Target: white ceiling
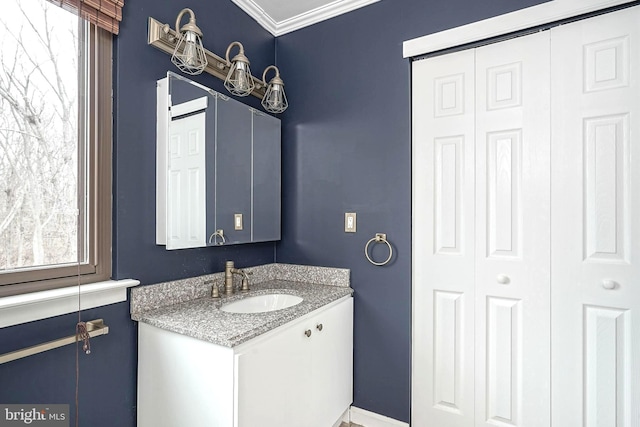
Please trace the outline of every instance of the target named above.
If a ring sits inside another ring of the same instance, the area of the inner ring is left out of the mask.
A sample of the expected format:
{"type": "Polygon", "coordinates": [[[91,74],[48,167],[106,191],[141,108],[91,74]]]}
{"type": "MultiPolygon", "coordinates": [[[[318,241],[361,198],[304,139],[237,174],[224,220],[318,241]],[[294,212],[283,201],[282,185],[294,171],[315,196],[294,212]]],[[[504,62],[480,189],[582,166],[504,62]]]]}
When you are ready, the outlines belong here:
{"type": "Polygon", "coordinates": [[[316,23],[373,3],[380,0],[231,0],[275,36],[279,36],[316,23]]]}

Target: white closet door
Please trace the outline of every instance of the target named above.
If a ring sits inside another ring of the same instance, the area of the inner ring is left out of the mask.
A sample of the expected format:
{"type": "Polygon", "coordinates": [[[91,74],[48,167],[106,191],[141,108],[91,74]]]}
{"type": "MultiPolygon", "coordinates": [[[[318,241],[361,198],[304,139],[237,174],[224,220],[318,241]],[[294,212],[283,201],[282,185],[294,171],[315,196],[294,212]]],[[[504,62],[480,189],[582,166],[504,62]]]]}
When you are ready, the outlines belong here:
{"type": "Polygon", "coordinates": [[[416,427],[472,426],[474,413],[474,366],[473,362],[474,286],[474,54],[472,50],[415,62],[413,66],[413,264],[413,364],[412,387],[412,425],[416,427]]]}
{"type": "Polygon", "coordinates": [[[553,426],[612,427],[640,427],[640,29],[640,8],[635,7],[553,29],[552,35],[553,128],[554,140],[552,151],[553,170],[552,205],[552,402],[553,426]]]}
{"type": "Polygon", "coordinates": [[[549,35],[548,31],[476,49],[476,336],[476,426],[502,425],[534,427],[550,426],[550,276],[549,272],[550,226],[550,148],[549,35]]]}

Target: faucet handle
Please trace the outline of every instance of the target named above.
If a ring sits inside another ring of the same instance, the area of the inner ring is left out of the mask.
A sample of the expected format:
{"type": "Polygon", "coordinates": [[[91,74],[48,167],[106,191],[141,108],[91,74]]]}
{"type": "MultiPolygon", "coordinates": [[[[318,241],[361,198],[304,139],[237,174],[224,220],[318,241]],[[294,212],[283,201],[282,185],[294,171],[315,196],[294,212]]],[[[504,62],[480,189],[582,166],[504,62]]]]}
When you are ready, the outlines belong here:
{"type": "MultiPolygon", "coordinates": [[[[249,286],[249,282],[247,277],[245,273],[242,279],[242,285],[240,291],[241,292],[247,292],[250,290],[249,286]]],[[[252,273],[248,273],[246,274],[251,274],[252,273]]]]}
{"type": "Polygon", "coordinates": [[[217,299],[220,298],[219,285],[213,282],[215,281],[212,280],[210,281],[206,281],[203,283],[207,284],[211,284],[212,286],[211,294],[211,298],[217,299]]]}

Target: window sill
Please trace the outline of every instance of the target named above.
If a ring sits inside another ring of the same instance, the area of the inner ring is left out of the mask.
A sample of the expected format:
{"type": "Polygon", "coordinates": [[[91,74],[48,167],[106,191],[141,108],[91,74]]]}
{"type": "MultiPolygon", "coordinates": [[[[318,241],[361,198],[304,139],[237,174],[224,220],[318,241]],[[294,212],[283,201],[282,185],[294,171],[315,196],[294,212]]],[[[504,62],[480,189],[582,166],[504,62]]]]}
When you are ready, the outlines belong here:
{"type": "MultiPolygon", "coordinates": [[[[78,311],[78,304],[79,294],[77,286],[63,288],[12,296],[0,298],[0,328],[6,327],[78,311]]],[[[113,280],[88,284],[80,286],[80,308],[83,310],[120,302],[127,301],[127,288],[138,285],[139,281],[131,279],[113,280]]]]}

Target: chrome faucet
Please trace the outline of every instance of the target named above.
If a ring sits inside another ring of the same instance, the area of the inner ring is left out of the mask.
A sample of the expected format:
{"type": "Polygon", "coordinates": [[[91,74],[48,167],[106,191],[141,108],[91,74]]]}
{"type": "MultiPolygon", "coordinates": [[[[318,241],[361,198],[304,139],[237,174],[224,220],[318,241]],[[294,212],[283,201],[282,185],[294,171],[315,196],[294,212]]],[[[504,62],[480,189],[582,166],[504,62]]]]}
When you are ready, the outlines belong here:
{"type": "Polygon", "coordinates": [[[248,274],[252,273],[247,273],[241,269],[235,268],[233,261],[227,261],[225,265],[225,287],[224,285],[226,295],[231,295],[234,293],[233,278],[233,274],[237,274],[242,275],[242,282],[240,292],[249,292],[249,283],[248,274]]]}

